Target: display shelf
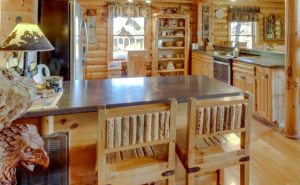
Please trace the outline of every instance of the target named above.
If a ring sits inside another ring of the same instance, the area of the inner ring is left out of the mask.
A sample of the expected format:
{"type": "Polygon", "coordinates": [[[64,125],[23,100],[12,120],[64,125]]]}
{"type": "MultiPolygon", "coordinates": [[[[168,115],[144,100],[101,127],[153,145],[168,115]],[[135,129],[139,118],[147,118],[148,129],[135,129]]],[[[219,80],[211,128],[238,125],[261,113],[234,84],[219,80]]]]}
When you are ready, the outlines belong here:
{"type": "Polygon", "coordinates": [[[184,72],[184,69],[174,69],[170,70],[166,69],[164,70],[158,70],[159,73],[165,73],[178,72],[184,72]]]}
{"type": "Polygon", "coordinates": [[[185,30],[185,27],[160,27],[160,29],[167,29],[180,30],[185,30]]]}
{"type": "Polygon", "coordinates": [[[185,49],[185,47],[163,47],[159,48],[159,50],[176,50],[185,49]]]}
{"type": "Polygon", "coordinates": [[[162,61],[182,61],[186,59],[184,58],[160,58],[157,60],[162,61]]]}
{"type": "Polygon", "coordinates": [[[159,36],[159,38],[185,38],[185,36],[184,35],[178,36],[174,35],[176,36],[159,36]]]}
{"type": "Polygon", "coordinates": [[[153,55],[152,66],[152,76],[160,76],[163,72],[167,75],[188,75],[189,50],[190,40],[190,35],[189,23],[190,19],[189,15],[177,14],[167,14],[159,13],[153,15],[153,50],[152,57],[153,55]],[[168,70],[169,69],[160,70],[158,66],[165,65],[174,65],[177,64],[183,66],[182,69],[178,69],[168,70]],[[183,42],[182,47],[178,47],[174,44],[179,41],[183,42]],[[174,56],[169,58],[161,58],[158,56],[169,56],[167,55],[174,56]],[[171,45],[171,47],[157,47],[164,45],[171,45]],[[182,58],[175,58],[178,54],[182,58]],[[166,43],[168,42],[173,42],[173,44],[166,43]],[[181,33],[180,35],[176,35],[176,34],[181,33]]]}

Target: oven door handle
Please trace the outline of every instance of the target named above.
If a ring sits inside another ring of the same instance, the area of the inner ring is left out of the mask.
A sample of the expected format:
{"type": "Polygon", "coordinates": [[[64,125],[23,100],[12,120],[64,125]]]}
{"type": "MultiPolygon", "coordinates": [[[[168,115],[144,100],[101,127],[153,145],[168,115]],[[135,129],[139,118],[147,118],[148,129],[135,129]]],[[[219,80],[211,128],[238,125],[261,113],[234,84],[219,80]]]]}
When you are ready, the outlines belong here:
{"type": "Polygon", "coordinates": [[[226,65],[226,66],[230,66],[230,64],[225,62],[218,61],[214,60],[213,62],[217,64],[226,65]]]}

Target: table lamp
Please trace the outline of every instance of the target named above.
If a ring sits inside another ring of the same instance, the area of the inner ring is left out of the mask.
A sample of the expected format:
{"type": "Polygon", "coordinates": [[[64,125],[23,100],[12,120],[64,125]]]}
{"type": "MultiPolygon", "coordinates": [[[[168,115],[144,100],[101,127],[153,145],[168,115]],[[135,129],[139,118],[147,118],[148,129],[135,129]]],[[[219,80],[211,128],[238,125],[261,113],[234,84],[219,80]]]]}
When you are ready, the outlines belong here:
{"type": "Polygon", "coordinates": [[[34,76],[37,72],[37,63],[34,56],[34,52],[41,51],[47,51],[54,50],[54,48],[37,25],[25,23],[21,23],[16,25],[16,26],[13,30],[4,41],[0,47],[0,51],[7,51],[24,52],[24,60],[19,60],[18,64],[14,66],[17,72],[21,75],[28,77],[34,76]]]}

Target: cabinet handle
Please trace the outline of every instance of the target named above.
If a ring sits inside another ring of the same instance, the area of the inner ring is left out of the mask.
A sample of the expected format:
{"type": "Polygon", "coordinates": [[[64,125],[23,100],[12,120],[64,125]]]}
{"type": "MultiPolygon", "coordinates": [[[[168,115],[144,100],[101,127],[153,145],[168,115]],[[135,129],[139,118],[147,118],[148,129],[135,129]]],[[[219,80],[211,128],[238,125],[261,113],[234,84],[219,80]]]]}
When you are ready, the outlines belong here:
{"type": "Polygon", "coordinates": [[[268,78],[268,75],[266,74],[262,76],[264,77],[262,78],[268,78]]]}
{"type": "Polygon", "coordinates": [[[241,79],[245,79],[245,76],[241,76],[241,79]]]}

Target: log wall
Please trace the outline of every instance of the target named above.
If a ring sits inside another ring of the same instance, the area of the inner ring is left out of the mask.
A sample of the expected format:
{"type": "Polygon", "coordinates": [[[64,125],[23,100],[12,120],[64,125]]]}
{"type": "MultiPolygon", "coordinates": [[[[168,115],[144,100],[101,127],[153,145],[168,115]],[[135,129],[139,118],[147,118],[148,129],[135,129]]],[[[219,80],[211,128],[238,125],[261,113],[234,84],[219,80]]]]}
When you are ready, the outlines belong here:
{"type": "MultiPolygon", "coordinates": [[[[22,18],[23,22],[33,23],[37,22],[37,0],[0,0],[0,44],[12,30],[15,26],[16,24],[16,17],[19,16],[22,18]]],[[[3,65],[6,60],[11,54],[12,53],[0,52],[0,66],[3,65]]]]}
{"type": "MultiPolygon", "coordinates": [[[[229,27],[228,16],[227,18],[229,7],[232,5],[254,6],[258,6],[261,8],[261,12],[259,15],[259,21],[257,24],[257,34],[256,43],[257,45],[261,45],[265,43],[272,44],[284,45],[284,37],[282,41],[265,41],[263,37],[264,33],[264,17],[270,14],[274,14],[279,15],[283,17],[285,17],[285,1],[283,0],[259,0],[261,1],[255,0],[243,0],[245,1],[239,0],[235,2],[232,2],[228,0],[215,0],[212,4],[212,15],[213,19],[212,20],[212,38],[215,44],[220,43],[223,41],[226,41],[230,39],[229,36],[229,27]],[[225,14],[224,18],[220,19],[216,19],[215,13],[218,8],[224,9],[225,14]]],[[[283,24],[283,28],[284,30],[284,26],[283,24]]]]}
{"type": "MultiPolygon", "coordinates": [[[[107,0],[77,0],[82,6],[85,20],[87,18],[86,11],[88,9],[97,9],[96,22],[96,36],[97,40],[96,44],[90,44],[85,69],[85,79],[100,79],[107,78],[108,47],[107,42],[107,19],[108,15],[107,8],[107,0]]],[[[20,16],[23,18],[23,22],[36,22],[37,18],[37,0],[1,0],[0,7],[0,40],[2,41],[8,33],[12,30],[15,25],[15,20],[16,16],[20,16]]],[[[177,3],[182,3],[183,7],[187,13],[191,15],[191,40],[196,39],[195,20],[195,9],[193,5],[194,0],[169,0],[165,1],[153,0],[152,7],[152,13],[158,12],[161,7],[177,7],[180,5],[177,3]]],[[[0,62],[5,60],[2,53],[0,56],[0,62]]],[[[148,30],[150,35],[152,30],[148,30]]],[[[151,48],[149,52],[151,53],[151,48]]]]}

